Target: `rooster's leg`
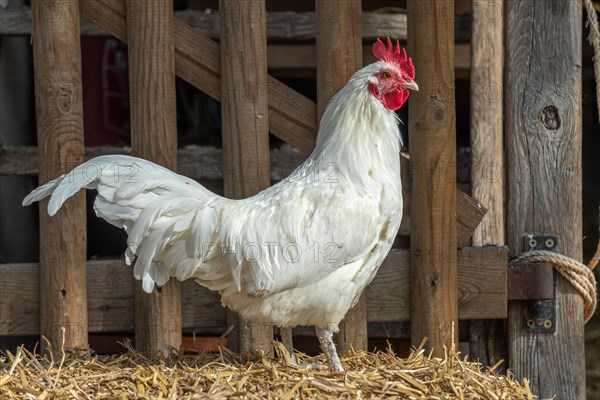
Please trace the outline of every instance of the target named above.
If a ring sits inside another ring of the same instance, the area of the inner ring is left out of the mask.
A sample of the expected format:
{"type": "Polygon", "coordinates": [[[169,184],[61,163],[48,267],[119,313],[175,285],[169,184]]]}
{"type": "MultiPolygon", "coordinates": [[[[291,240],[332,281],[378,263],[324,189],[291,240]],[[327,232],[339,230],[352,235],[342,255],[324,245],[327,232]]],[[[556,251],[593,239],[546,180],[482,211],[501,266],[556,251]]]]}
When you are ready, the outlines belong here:
{"type": "Polygon", "coordinates": [[[280,330],[283,345],[284,345],[290,356],[291,363],[293,364],[297,364],[296,359],[294,354],[292,334],[292,328],[286,327],[281,327],[280,330]]]}
{"type": "Polygon", "coordinates": [[[317,369],[321,368],[321,364],[302,364],[298,362],[294,354],[293,346],[292,333],[292,328],[284,328],[280,328],[280,332],[283,344],[290,356],[290,360],[291,364],[302,368],[317,369]]]}
{"type": "Polygon", "coordinates": [[[333,341],[333,329],[324,329],[316,328],[316,332],[322,349],[327,359],[330,369],[334,372],[345,372],[342,366],[333,341]]]}

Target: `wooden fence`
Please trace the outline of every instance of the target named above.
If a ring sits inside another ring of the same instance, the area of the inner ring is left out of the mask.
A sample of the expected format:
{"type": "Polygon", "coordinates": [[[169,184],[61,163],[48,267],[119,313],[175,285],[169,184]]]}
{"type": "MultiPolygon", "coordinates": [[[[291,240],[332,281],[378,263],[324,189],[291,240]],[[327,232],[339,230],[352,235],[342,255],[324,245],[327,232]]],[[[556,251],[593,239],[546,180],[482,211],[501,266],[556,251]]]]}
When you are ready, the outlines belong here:
{"type": "MultiPolygon", "coordinates": [[[[455,76],[454,2],[439,0],[423,2],[408,0],[408,50],[414,60],[421,91],[410,96],[410,158],[401,155],[406,216],[410,216],[410,246],[394,249],[359,303],[342,324],[337,345],[366,348],[368,322],[410,321],[413,344],[428,336],[428,346],[438,353],[457,342],[458,319],[505,319],[509,320],[511,364],[519,376],[530,376],[535,390],[554,390],[560,398],[572,398],[581,392],[584,372],[581,301],[559,277],[556,292],[560,324],[555,337],[522,331],[522,303],[509,306],[506,283],[508,248],[500,246],[469,246],[475,231],[475,244],[504,243],[503,186],[508,192],[506,243],[510,243],[512,255],[520,252],[521,237],[526,233],[557,233],[563,240],[561,249],[580,259],[581,242],[573,233],[581,232],[581,138],[580,56],[571,44],[581,42],[581,9],[576,2],[565,2],[564,14],[548,2],[503,2],[473,1],[472,57],[470,64],[472,83],[472,158],[482,163],[492,160],[502,172],[502,97],[505,93],[508,169],[508,181],[484,179],[474,166],[473,192],[477,200],[455,188],[455,101],[453,87],[455,76]],[[570,165],[570,171],[580,179],[559,179],[551,185],[540,179],[521,179],[523,175],[546,177],[544,169],[561,170],[548,156],[556,151],[570,165]],[[552,22],[563,39],[558,41],[537,22],[522,24],[534,10],[552,22]],[[539,125],[538,108],[556,110],[559,127],[539,125]],[[497,99],[483,102],[475,84],[497,83],[497,99]],[[436,180],[414,171],[418,166],[444,172],[446,179],[436,180]],[[551,375],[565,359],[570,366],[558,377],[551,375]],[[546,72],[554,79],[551,87],[537,80],[546,72]],[[533,51],[539,57],[526,63],[522,51],[533,51]],[[507,66],[506,88],[502,89],[503,57],[507,66]],[[542,94],[532,99],[532,84],[540,86],[542,94]],[[551,48],[561,63],[545,54],[544,48],[551,48]],[[478,200],[491,209],[480,228],[485,211],[478,200]],[[573,388],[563,388],[561,382],[578,382],[573,388]],[[503,31],[503,15],[513,29],[503,31]],[[547,362],[547,370],[537,369],[538,362],[547,362]],[[566,95],[556,100],[554,87],[566,95]],[[543,350],[556,345],[557,354],[543,350]],[[552,195],[549,188],[565,195],[552,195]],[[530,83],[522,85],[524,75],[530,83]]],[[[330,98],[363,63],[363,41],[360,0],[316,1],[317,104],[267,74],[267,16],[264,0],[250,1],[220,0],[219,20],[198,30],[172,14],[172,1],[89,0],[50,2],[32,1],[40,183],[67,171],[67,167],[84,160],[81,90],[80,15],[129,45],[132,153],[176,170],[175,74],[222,103],[223,129],[223,164],[235,174],[223,177],[227,197],[249,197],[269,184],[268,172],[263,180],[249,182],[237,169],[246,164],[269,166],[268,132],[273,134],[307,155],[314,146],[319,116],[330,98]],[[265,88],[268,93],[254,102],[240,101],[239,86],[265,88]],[[61,101],[45,95],[46,83],[54,82],[61,101]],[[208,35],[207,28],[221,39],[219,44],[208,35]],[[256,18],[244,18],[250,6],[256,18]]],[[[142,294],[129,269],[119,261],[86,261],[84,193],[72,198],[54,218],[48,218],[43,202],[40,208],[41,259],[39,264],[0,264],[0,335],[44,334],[56,350],[61,347],[63,327],[67,349],[87,348],[87,332],[119,332],[135,330],[138,348],[151,353],[180,347],[182,330],[217,335],[233,323],[237,328],[229,343],[235,350],[269,349],[273,334],[272,327],[247,325],[218,305],[218,296],[193,283],[172,281],[153,295],[142,294]]]]}

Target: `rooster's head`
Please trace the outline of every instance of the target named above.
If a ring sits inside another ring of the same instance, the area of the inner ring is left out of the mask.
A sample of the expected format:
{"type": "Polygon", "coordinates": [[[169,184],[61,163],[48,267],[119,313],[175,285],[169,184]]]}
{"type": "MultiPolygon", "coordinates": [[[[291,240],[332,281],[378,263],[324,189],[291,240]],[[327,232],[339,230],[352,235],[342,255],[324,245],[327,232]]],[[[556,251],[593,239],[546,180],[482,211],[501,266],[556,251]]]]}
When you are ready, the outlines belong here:
{"type": "Polygon", "coordinates": [[[394,48],[389,37],[387,39],[387,46],[379,39],[373,44],[373,54],[380,62],[376,63],[378,70],[369,77],[368,89],[388,110],[396,110],[400,108],[407,99],[409,95],[409,89],[418,91],[418,87],[414,80],[414,67],[411,59],[407,57],[405,50],[400,48],[398,40],[394,48]]]}

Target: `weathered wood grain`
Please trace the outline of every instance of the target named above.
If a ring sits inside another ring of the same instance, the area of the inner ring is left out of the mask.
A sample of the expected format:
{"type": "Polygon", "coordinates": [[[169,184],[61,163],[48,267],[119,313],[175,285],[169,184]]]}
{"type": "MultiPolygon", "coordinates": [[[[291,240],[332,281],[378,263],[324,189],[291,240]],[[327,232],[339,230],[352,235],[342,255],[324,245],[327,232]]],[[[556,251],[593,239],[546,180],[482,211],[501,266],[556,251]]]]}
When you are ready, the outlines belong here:
{"type": "MultiPolygon", "coordinates": [[[[0,264],[0,336],[21,335],[37,335],[41,333],[40,324],[41,297],[40,284],[40,266],[37,264],[0,264]]],[[[127,290],[131,292],[130,286],[127,290]]]]}
{"type": "MultiPolygon", "coordinates": [[[[468,247],[458,251],[458,269],[459,317],[463,319],[506,318],[506,293],[507,247],[468,247]]],[[[132,278],[132,268],[118,260],[87,261],[89,329],[91,333],[110,332],[132,332],[134,327],[132,278]]],[[[34,335],[39,333],[39,265],[34,263],[22,264],[0,264],[0,335],[34,335]]],[[[367,289],[367,315],[370,322],[406,321],[410,319],[410,254],[408,250],[393,250],[381,267],[376,277],[367,289]]],[[[188,333],[195,332],[199,335],[219,335],[226,330],[226,310],[220,306],[219,295],[189,280],[182,283],[182,304],[183,330],[188,333]]]]}
{"type": "Polygon", "coordinates": [[[488,211],[473,234],[473,245],[480,245],[492,243],[499,244],[504,243],[504,171],[503,130],[503,42],[503,2],[494,3],[494,13],[488,12],[489,0],[474,0],[473,5],[473,13],[471,57],[471,123],[470,136],[472,160],[471,174],[472,178],[471,190],[473,198],[485,206],[488,211]]]}
{"type": "MultiPolygon", "coordinates": [[[[173,170],[177,170],[177,141],[173,17],[171,0],[159,2],[148,2],[136,0],[127,0],[126,4],[127,22],[127,34],[129,65],[129,89],[131,108],[131,130],[132,152],[135,156],[149,160],[173,170]]],[[[150,355],[158,353],[168,356],[171,348],[179,349],[181,345],[181,304],[180,283],[171,279],[167,284],[150,294],[144,292],[139,281],[134,281],[136,336],[136,348],[150,355]]]]}
{"type": "MultiPolygon", "coordinates": [[[[314,40],[318,35],[319,26],[318,17],[319,12],[316,8],[316,12],[312,11],[297,12],[291,11],[267,12],[267,26],[266,33],[268,40],[291,41],[305,41],[314,40]]],[[[399,39],[406,39],[407,31],[407,21],[405,13],[394,12],[386,13],[378,13],[364,11],[355,22],[355,26],[362,27],[362,37],[367,40],[373,40],[378,37],[390,36],[399,39]]],[[[209,13],[196,10],[188,10],[181,12],[176,12],[176,16],[208,36],[217,39],[219,31],[219,10],[213,10],[209,13]]],[[[343,11],[336,3],[325,1],[325,7],[318,2],[314,3],[320,10],[327,23],[337,24],[343,11]]]]}
{"type": "MultiPolygon", "coordinates": [[[[270,185],[269,147],[269,122],[268,98],[264,90],[267,86],[266,23],[265,0],[246,2],[231,0],[219,0],[221,33],[220,56],[223,154],[224,182],[224,193],[226,197],[239,199],[252,196],[270,185]]],[[[237,352],[262,351],[268,355],[273,355],[273,327],[267,324],[245,320],[235,312],[228,312],[228,324],[235,327],[228,339],[228,347],[237,352]]]]}
{"type": "Polygon", "coordinates": [[[264,1],[255,1],[246,3],[227,0],[220,0],[221,20],[221,77],[223,140],[223,168],[228,173],[224,175],[225,195],[231,198],[246,198],[269,186],[269,154],[268,131],[269,127],[268,98],[262,90],[267,84],[266,47],[265,25],[266,21],[264,1]]]}
{"type": "MultiPolygon", "coordinates": [[[[33,2],[33,56],[34,66],[38,145],[40,167],[39,183],[42,184],[68,171],[74,166],[82,162],[84,149],[80,37],[79,32],[79,8],[77,2],[33,2]],[[62,17],[50,18],[54,14],[62,17]]],[[[64,326],[64,349],[87,349],[87,300],[85,260],[86,248],[85,193],[78,193],[52,218],[48,217],[47,209],[48,199],[40,202],[40,277],[42,284],[40,288],[40,333],[47,338],[54,352],[59,353],[62,346],[64,326]]],[[[46,342],[42,340],[42,347],[47,351],[46,342]]]]}
{"type": "Polygon", "coordinates": [[[418,345],[424,337],[428,338],[426,345],[437,355],[444,355],[444,347],[451,348],[458,340],[458,315],[456,253],[457,249],[456,202],[456,152],[454,78],[454,33],[453,2],[432,0],[426,2],[408,1],[408,54],[412,57],[420,90],[411,94],[409,112],[409,132],[412,167],[417,169],[412,174],[411,213],[411,326],[413,345],[418,345]]]}
{"type": "MultiPolygon", "coordinates": [[[[507,186],[507,243],[515,255],[522,250],[522,237],[526,234],[554,234],[559,236],[557,251],[578,260],[582,260],[582,187],[581,170],[582,134],[581,115],[582,109],[581,82],[582,8],[580,2],[529,0],[524,1],[508,0],[505,13],[507,30],[505,53],[505,123],[508,179],[507,186]]],[[[585,363],[582,297],[559,275],[556,287],[556,334],[525,332],[523,328],[523,319],[527,305],[522,302],[510,302],[508,324],[510,367],[518,379],[526,377],[530,380],[532,390],[542,398],[585,399],[585,363]]]]}
{"type": "MultiPolygon", "coordinates": [[[[293,11],[277,11],[271,12],[267,11],[267,40],[272,41],[303,42],[314,40],[316,36],[316,20],[314,11],[297,12],[293,11]]],[[[407,20],[406,13],[402,10],[385,12],[375,11],[362,11],[361,20],[363,39],[368,41],[388,36],[401,40],[407,40],[407,20]]],[[[220,34],[220,14],[218,10],[202,10],[188,9],[175,11],[174,15],[203,34],[217,40],[220,34]]],[[[0,26],[0,35],[31,35],[31,9],[26,6],[9,5],[0,11],[0,17],[3,22],[0,26]]],[[[455,34],[458,41],[469,42],[469,19],[463,17],[464,13],[455,8],[455,34]]],[[[107,36],[107,31],[82,17],[80,30],[82,36],[107,36]]],[[[335,18],[335,8],[327,11],[331,18],[335,18]]],[[[99,7],[98,11],[103,12],[99,7]]]]}
{"type": "MultiPolygon", "coordinates": [[[[178,173],[199,181],[211,180],[222,181],[224,173],[222,163],[223,155],[222,149],[209,146],[190,145],[183,148],[179,148],[177,152],[177,165],[178,173]]],[[[18,147],[5,147],[0,154],[0,176],[27,175],[37,175],[39,171],[38,164],[37,147],[29,146],[22,146],[18,147]]],[[[304,161],[305,156],[287,147],[270,149],[271,180],[279,181],[286,177],[304,161]]],[[[131,154],[131,148],[118,146],[85,147],[85,160],[104,155],[113,154],[131,154]]]]}
{"type": "MultiPolygon", "coordinates": [[[[120,260],[87,261],[88,311],[90,333],[104,333],[133,332],[135,324],[134,319],[134,304],[132,267],[127,266],[120,260]]],[[[5,264],[0,266],[0,335],[35,335],[40,332],[39,315],[39,264],[5,264]]],[[[224,332],[226,325],[225,309],[220,304],[219,295],[204,288],[191,281],[182,282],[182,302],[183,330],[188,333],[199,331],[206,335],[220,334],[224,332]]],[[[73,325],[87,335],[87,331],[73,325]]]]}
{"type": "MultiPolygon", "coordinates": [[[[267,12],[267,41],[285,41],[286,45],[274,42],[268,45],[267,50],[268,67],[274,69],[286,69],[301,70],[303,76],[314,76],[316,65],[316,46],[306,41],[314,41],[316,34],[315,13],[310,11],[299,13],[289,11],[284,13],[280,12],[267,12]]],[[[363,40],[370,42],[378,37],[383,38],[387,36],[406,41],[406,14],[401,12],[385,13],[362,11],[362,22],[363,40]]],[[[220,24],[218,11],[181,10],[174,13],[175,17],[191,27],[196,31],[213,39],[219,39],[220,24]]],[[[31,35],[31,10],[27,7],[9,7],[0,11],[0,35],[31,35]]],[[[455,66],[458,76],[468,78],[470,59],[469,31],[468,18],[456,17],[456,35],[467,34],[457,38],[456,51],[455,66]]],[[[81,21],[81,36],[106,36],[111,34],[108,29],[103,29],[85,17],[81,21]]],[[[362,47],[366,65],[373,60],[371,53],[371,44],[362,47]]],[[[98,5],[91,13],[111,13],[102,5],[98,5]]]]}
{"type": "MultiPolygon", "coordinates": [[[[317,67],[317,50],[314,43],[305,43],[283,44],[273,43],[268,45],[267,52],[267,61],[269,69],[304,70],[302,76],[311,77],[316,77],[311,71],[317,67]]],[[[467,43],[457,43],[456,48],[455,68],[460,75],[468,80],[470,63],[470,45],[467,43]]],[[[362,46],[362,53],[363,65],[367,65],[375,61],[372,51],[372,42],[368,42],[362,46]]],[[[400,42],[405,46],[405,42],[400,42]]],[[[384,39],[387,35],[382,36],[384,39]]],[[[395,38],[395,36],[389,35],[395,38]]]]}
{"type": "MultiPolygon", "coordinates": [[[[471,87],[470,91],[471,105],[470,137],[472,158],[471,177],[471,192],[473,197],[487,208],[488,212],[474,232],[473,245],[500,244],[505,243],[504,196],[504,156],[503,133],[503,78],[504,32],[503,3],[484,0],[475,0],[472,5],[471,87]]],[[[471,321],[470,330],[470,357],[478,360],[485,365],[493,365],[502,359],[506,359],[505,351],[491,345],[504,342],[501,337],[488,340],[492,331],[488,327],[498,321],[471,321]]]]}
{"type": "MultiPolygon", "coordinates": [[[[507,314],[506,301],[506,267],[508,255],[508,248],[499,246],[488,246],[484,247],[466,247],[457,252],[459,319],[478,319],[483,315],[487,318],[505,318],[507,314]]],[[[400,321],[411,321],[410,250],[404,249],[393,249],[386,259],[372,282],[367,289],[367,306],[368,320],[373,322],[400,321]]]]}
{"type": "MultiPolygon", "coordinates": [[[[461,190],[457,187],[456,194],[456,209],[457,244],[458,248],[470,245],[473,232],[480,222],[487,210],[483,205],[461,190]]],[[[438,180],[446,177],[445,172],[447,168],[454,168],[456,165],[450,165],[436,172],[430,169],[418,165],[405,153],[401,153],[401,173],[403,197],[403,218],[411,218],[411,211],[413,176],[420,174],[424,177],[438,180]]]]}
{"type": "Polygon", "coordinates": [[[316,22],[317,28],[316,43],[317,77],[317,104],[318,119],[319,121],[331,98],[344,87],[352,75],[363,66],[361,14],[361,0],[325,0],[316,2],[316,22]],[[331,10],[337,11],[333,16],[331,10]]]}
{"type": "Polygon", "coordinates": [[[459,319],[482,319],[481,315],[485,313],[484,319],[505,319],[507,314],[506,300],[507,296],[506,278],[507,270],[506,265],[508,257],[508,249],[503,246],[466,247],[458,251],[457,270],[459,283],[457,288],[459,309],[458,314],[459,319]],[[481,298],[481,293],[489,293],[490,297],[481,298]],[[484,274],[486,279],[481,279],[484,274]]]}
{"type": "MultiPolygon", "coordinates": [[[[362,67],[362,57],[361,0],[327,0],[315,2],[316,15],[317,103],[318,120],[320,120],[330,100],[338,91],[344,87],[351,76],[362,67]]],[[[358,350],[367,350],[367,316],[366,293],[362,293],[355,307],[348,312],[345,318],[339,325],[340,330],[334,339],[340,354],[344,354],[352,347],[358,350]]]]}
{"type": "MultiPolygon", "coordinates": [[[[316,23],[315,12],[310,11],[302,12],[287,11],[285,12],[267,12],[267,28],[266,33],[268,40],[275,40],[298,41],[314,40],[316,36],[316,23]]],[[[377,13],[365,11],[361,16],[361,20],[364,40],[373,40],[378,37],[390,36],[402,40],[406,40],[406,27],[407,22],[405,13],[377,13]]],[[[204,11],[189,9],[176,11],[173,15],[203,34],[213,39],[218,39],[220,34],[220,14],[218,10],[204,11]]],[[[31,35],[31,9],[27,7],[10,5],[0,11],[0,17],[2,21],[0,28],[0,35],[31,35]]],[[[108,32],[83,17],[81,24],[81,35],[90,36],[106,36],[108,32]]],[[[335,18],[334,9],[327,10],[329,20],[335,18]]],[[[97,12],[103,12],[99,8],[97,12]]]]}

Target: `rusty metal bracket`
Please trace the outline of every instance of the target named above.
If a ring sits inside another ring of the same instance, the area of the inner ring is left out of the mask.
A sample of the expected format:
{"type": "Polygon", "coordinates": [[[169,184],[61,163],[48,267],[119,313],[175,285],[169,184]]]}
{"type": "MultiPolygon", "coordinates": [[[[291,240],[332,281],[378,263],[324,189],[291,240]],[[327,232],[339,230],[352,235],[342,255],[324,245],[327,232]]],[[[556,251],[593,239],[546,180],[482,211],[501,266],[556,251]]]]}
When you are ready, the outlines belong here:
{"type": "MultiPolygon", "coordinates": [[[[524,285],[530,287],[523,293],[532,295],[528,298],[519,300],[524,300],[528,302],[523,321],[523,329],[530,332],[545,333],[554,333],[556,330],[556,303],[555,299],[556,287],[556,275],[551,263],[526,263],[524,268],[520,272],[521,276],[529,278],[529,282],[525,282],[524,285]]],[[[553,235],[525,235],[523,238],[523,251],[541,250],[556,251],[558,237],[553,235]]],[[[513,276],[509,281],[513,280],[517,276],[513,276]]]]}
{"type": "Polygon", "coordinates": [[[546,300],[554,297],[553,272],[553,266],[550,262],[536,263],[521,262],[521,263],[509,264],[507,276],[507,300],[546,300]]]}

